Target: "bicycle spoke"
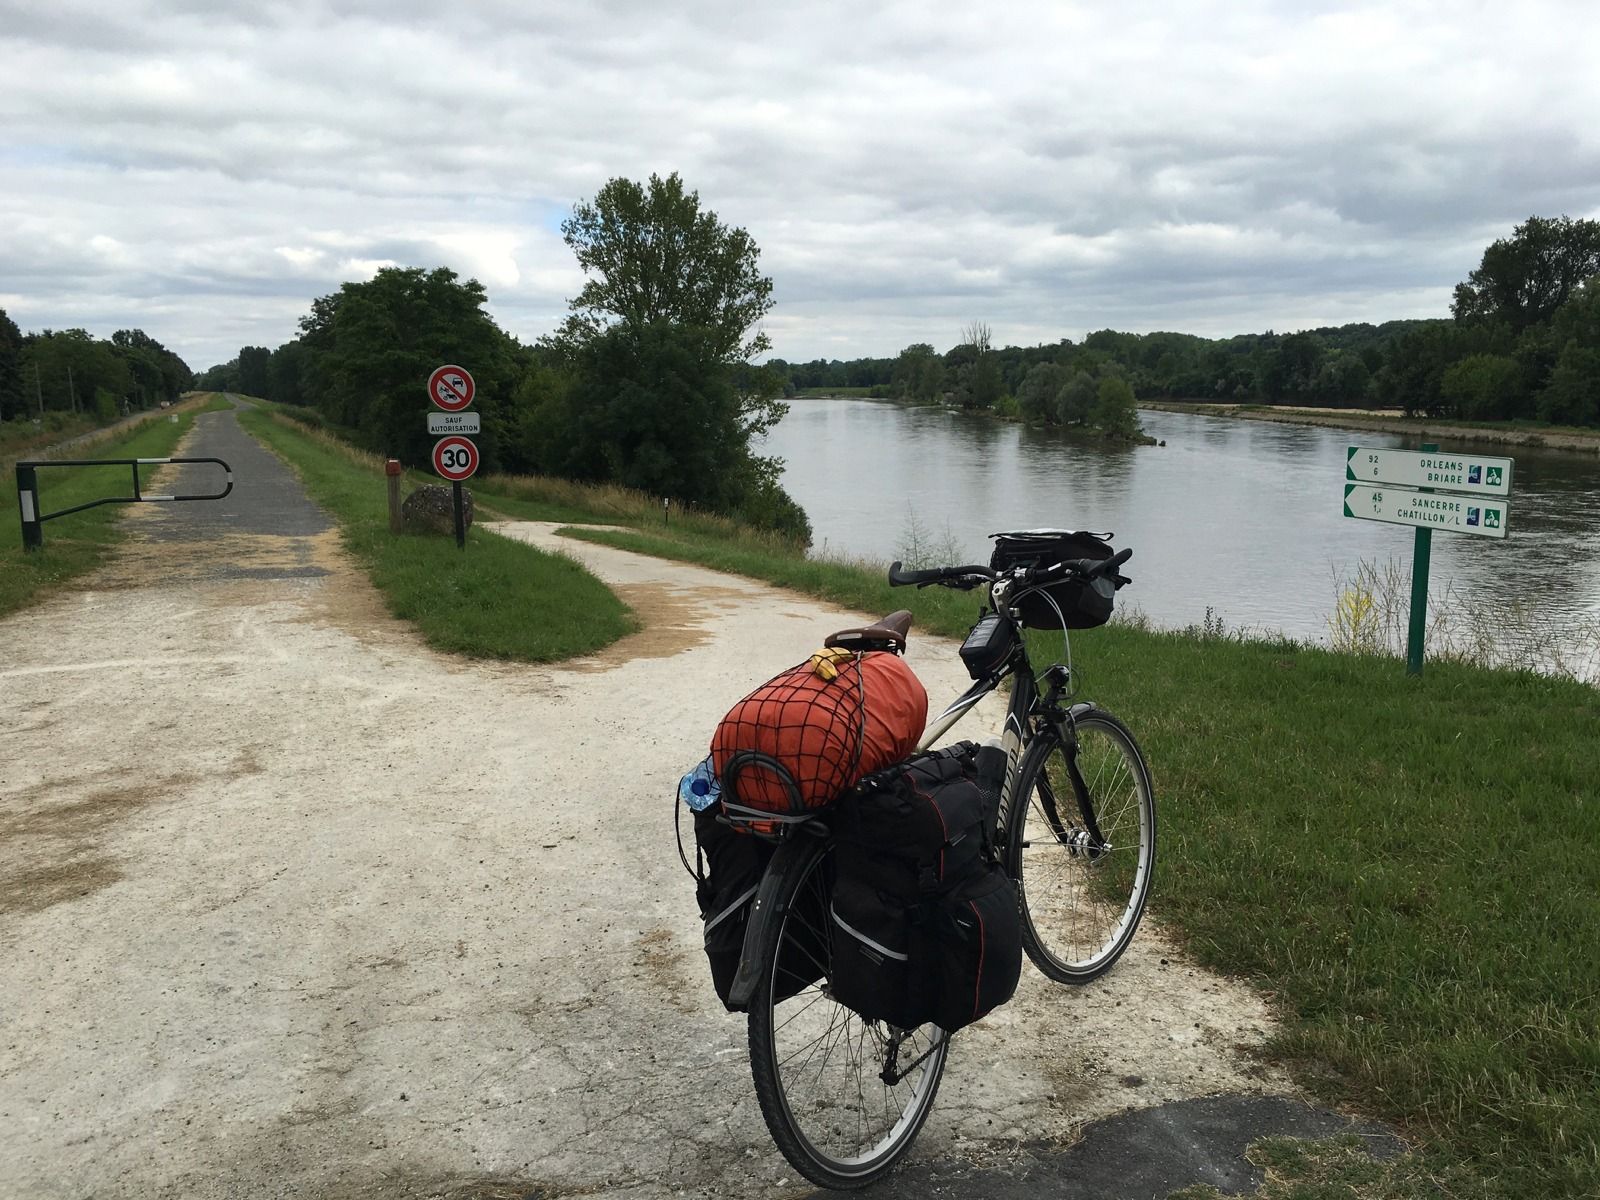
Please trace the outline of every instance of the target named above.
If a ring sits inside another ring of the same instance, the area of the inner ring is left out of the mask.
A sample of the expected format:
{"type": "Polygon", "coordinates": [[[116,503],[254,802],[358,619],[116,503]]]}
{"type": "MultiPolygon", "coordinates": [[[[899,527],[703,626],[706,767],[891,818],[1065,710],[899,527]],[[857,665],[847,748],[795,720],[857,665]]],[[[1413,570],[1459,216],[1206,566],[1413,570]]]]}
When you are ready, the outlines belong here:
{"type": "Polygon", "coordinates": [[[1045,741],[1031,763],[1011,849],[1024,911],[1024,945],[1035,962],[1051,977],[1070,982],[1083,981],[1104,970],[1121,954],[1139,920],[1147,888],[1150,839],[1148,782],[1129,740],[1109,718],[1096,714],[1074,725],[1072,748],[1045,741]],[[1070,785],[1068,755],[1074,754],[1084,794],[1070,785]],[[1065,796],[1071,796],[1064,813],[1060,807],[1065,796]]]}
{"type": "Polygon", "coordinates": [[[881,1174],[910,1144],[929,1111],[944,1064],[943,1046],[922,1057],[893,1085],[882,1079],[893,1043],[899,1055],[925,1042],[913,1036],[894,1043],[887,1026],[867,1021],[832,1000],[826,967],[831,955],[832,936],[825,853],[808,871],[787,901],[763,986],[751,1015],[751,1064],[762,1111],[783,1154],[808,1178],[831,1187],[852,1186],[881,1174]],[[815,970],[818,980],[786,1000],[773,1002],[797,971],[815,970]]]}

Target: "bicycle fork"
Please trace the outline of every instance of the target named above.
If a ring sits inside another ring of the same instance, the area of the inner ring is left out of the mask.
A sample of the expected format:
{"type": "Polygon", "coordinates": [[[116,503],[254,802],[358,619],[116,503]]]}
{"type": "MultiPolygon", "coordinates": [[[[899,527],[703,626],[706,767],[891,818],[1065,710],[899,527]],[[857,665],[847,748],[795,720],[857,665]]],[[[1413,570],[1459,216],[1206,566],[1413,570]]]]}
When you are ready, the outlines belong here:
{"type": "Polygon", "coordinates": [[[1079,746],[1075,724],[1078,715],[1089,710],[1092,705],[1082,703],[1064,711],[1059,701],[1068,681],[1067,671],[1058,665],[1046,673],[1051,687],[1039,706],[1039,719],[1053,730],[1060,741],[1067,775],[1072,787],[1083,829],[1075,829],[1061,818],[1055,792],[1047,771],[1040,771],[1035,784],[1041,808],[1052,834],[1072,855],[1082,855],[1093,863],[1111,849],[1098,824],[1093,798],[1079,766],[1079,746]]]}

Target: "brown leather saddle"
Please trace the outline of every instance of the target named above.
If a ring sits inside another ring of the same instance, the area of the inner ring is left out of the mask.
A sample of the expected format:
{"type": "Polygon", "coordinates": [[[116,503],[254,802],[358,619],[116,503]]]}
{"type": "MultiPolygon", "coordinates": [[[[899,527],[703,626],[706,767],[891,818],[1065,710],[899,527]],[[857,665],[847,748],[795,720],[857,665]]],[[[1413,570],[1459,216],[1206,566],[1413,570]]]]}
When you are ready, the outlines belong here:
{"type": "Polygon", "coordinates": [[[899,654],[904,652],[908,632],[913,622],[913,614],[907,610],[899,610],[868,626],[842,630],[829,635],[824,642],[825,647],[845,649],[853,651],[888,651],[899,654]]]}

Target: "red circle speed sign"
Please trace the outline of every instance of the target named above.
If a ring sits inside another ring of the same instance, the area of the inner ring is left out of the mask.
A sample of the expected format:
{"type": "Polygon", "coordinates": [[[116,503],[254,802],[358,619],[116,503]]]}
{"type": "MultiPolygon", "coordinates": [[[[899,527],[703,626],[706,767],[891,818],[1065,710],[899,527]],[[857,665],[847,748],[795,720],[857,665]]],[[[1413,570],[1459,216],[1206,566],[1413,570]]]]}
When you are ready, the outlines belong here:
{"type": "Polygon", "coordinates": [[[458,482],[473,475],[479,466],[479,454],[475,443],[466,437],[453,435],[439,439],[432,450],[432,463],[435,470],[442,478],[458,482]]]}
{"type": "Polygon", "coordinates": [[[453,412],[465,409],[472,401],[475,394],[475,383],[469,372],[459,366],[447,364],[436,368],[429,376],[427,387],[429,397],[440,409],[453,412]]]}

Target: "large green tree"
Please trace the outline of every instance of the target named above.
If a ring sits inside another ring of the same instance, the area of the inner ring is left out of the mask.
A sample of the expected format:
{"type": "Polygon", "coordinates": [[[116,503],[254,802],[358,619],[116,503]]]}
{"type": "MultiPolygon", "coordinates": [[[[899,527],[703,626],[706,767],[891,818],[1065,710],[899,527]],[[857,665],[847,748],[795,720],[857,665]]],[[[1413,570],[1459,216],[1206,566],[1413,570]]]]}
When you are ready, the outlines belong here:
{"type": "Polygon", "coordinates": [[[427,462],[432,440],[426,432],[427,376],[437,366],[452,362],[471,371],[478,389],[473,408],[481,414],[483,429],[479,442],[485,468],[496,469],[517,373],[514,345],[484,310],[487,294],[476,280],[461,281],[452,270],[441,267],[428,272],[418,268],[382,268],[371,281],[344,284],[336,294],[318,298],[301,324],[305,353],[299,365],[302,385],[329,421],[354,432],[369,448],[415,465],[427,462]]]}
{"type": "Polygon", "coordinates": [[[587,277],[560,336],[580,346],[617,321],[643,326],[665,323],[696,329],[713,361],[730,364],[754,358],[770,348],[769,338],[756,327],[772,306],[772,282],[758,270],[759,249],[744,228],[725,226],[713,211],[701,209],[698,193],[688,190],[675,172],[664,180],[653,174],[646,186],[624,178],[611,179],[590,202],[579,202],[561,230],[587,277]]]}
{"type": "Polygon", "coordinates": [[[1004,394],[1004,382],[999,358],[993,348],[990,327],[984,322],[972,322],[963,331],[962,342],[946,356],[946,367],[954,373],[956,401],[962,408],[987,410],[994,407],[1004,394]]]}
{"type": "Polygon", "coordinates": [[[140,407],[149,407],[161,400],[175,401],[181,394],[195,387],[195,376],[183,359],[141,329],[121,329],[113,333],[111,343],[128,364],[134,378],[136,394],[129,399],[140,407]]]}
{"type": "Polygon", "coordinates": [[[19,328],[9,317],[4,310],[0,308],[0,420],[16,419],[26,414],[27,404],[22,377],[21,354],[23,339],[19,328]]]}
{"type": "Polygon", "coordinates": [[[239,390],[246,395],[259,398],[268,398],[272,388],[271,372],[272,350],[263,346],[246,346],[241,349],[238,359],[239,379],[239,390]]]}
{"type": "Polygon", "coordinates": [[[1556,356],[1548,384],[1538,399],[1538,412],[1542,419],[1560,423],[1583,425],[1600,424],[1600,275],[1585,282],[1558,311],[1552,323],[1551,340],[1556,356]]]}
{"type": "Polygon", "coordinates": [[[135,393],[133,372],[112,343],[95,339],[83,328],[61,331],[47,331],[24,338],[21,363],[24,379],[34,379],[46,410],[95,412],[97,395],[103,392],[115,403],[135,393]]]}
{"type": "Polygon", "coordinates": [[[1054,363],[1037,363],[1029,370],[1017,392],[1017,399],[1023,416],[1028,420],[1055,423],[1058,418],[1058,398],[1067,380],[1066,370],[1054,363]]]}
{"type": "Polygon", "coordinates": [[[810,530],[803,513],[777,486],[777,462],[752,453],[750,439],[766,427],[752,423],[730,370],[718,361],[716,332],[660,321],[643,324],[630,321],[612,326],[589,340],[577,351],[569,385],[563,387],[540,373],[529,377],[528,386],[541,388],[548,398],[535,425],[541,435],[533,454],[541,466],[558,474],[584,480],[610,482],[747,519],[808,540],[810,530]]]}
{"type": "Polygon", "coordinates": [[[1480,265],[1455,290],[1452,312],[1458,321],[1500,320],[1518,332],[1534,324],[1549,321],[1582,282],[1600,272],[1600,220],[1531,217],[1516,227],[1511,238],[1497,240],[1486,249],[1480,265]]]}
{"type": "Polygon", "coordinates": [[[1513,358],[1496,354],[1475,354],[1459,360],[1444,370],[1440,380],[1440,392],[1452,416],[1474,420],[1498,420],[1515,416],[1523,404],[1522,370],[1513,358]]]}
{"type": "Polygon", "coordinates": [[[808,536],[803,516],[775,482],[782,463],[756,455],[751,444],[784,414],[782,373],[751,367],[749,360],[769,347],[757,323],[771,307],[771,282],[758,269],[759,251],[746,230],[725,226],[674,173],[665,180],[652,175],[647,185],[614,178],[589,202],[579,202],[562,232],[588,277],[559,333],[548,344],[571,374],[567,388],[540,387],[549,396],[533,426],[550,440],[548,449],[529,448],[555,464],[554,470],[588,479],[614,481],[676,499],[746,516],[808,536]]]}
{"type": "Polygon", "coordinates": [[[890,377],[897,396],[925,404],[937,401],[944,384],[944,363],[931,344],[919,343],[906,347],[894,361],[890,377]]]}

